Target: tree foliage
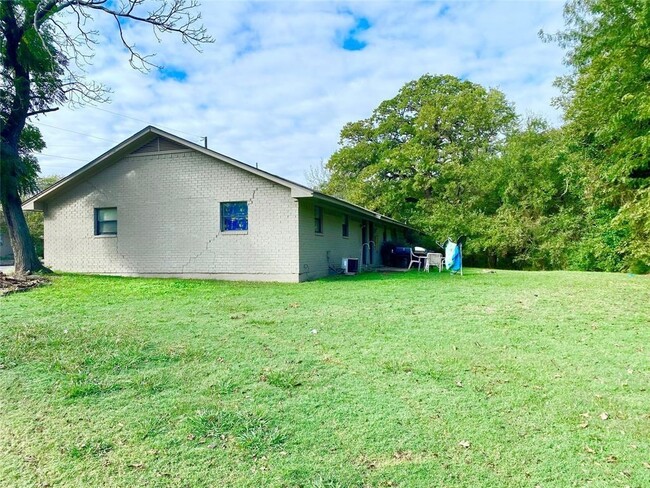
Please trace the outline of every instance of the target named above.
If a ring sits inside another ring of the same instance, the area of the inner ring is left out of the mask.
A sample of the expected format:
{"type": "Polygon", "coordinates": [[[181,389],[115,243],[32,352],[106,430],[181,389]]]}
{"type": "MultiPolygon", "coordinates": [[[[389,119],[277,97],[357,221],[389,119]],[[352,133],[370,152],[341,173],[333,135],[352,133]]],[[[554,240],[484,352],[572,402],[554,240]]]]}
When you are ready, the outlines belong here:
{"type": "Polygon", "coordinates": [[[326,190],[414,225],[438,240],[465,232],[472,237],[467,249],[474,258],[500,265],[541,269],[556,268],[616,271],[626,269],[645,271],[650,269],[650,40],[650,2],[635,0],[570,0],[565,7],[566,29],[544,39],[557,42],[567,50],[566,61],[572,72],[557,81],[563,95],[555,102],[564,110],[566,123],[560,128],[552,128],[537,118],[518,123],[511,107],[501,93],[447,76],[425,76],[404,86],[397,96],[380,104],[370,118],[345,125],[341,133],[340,148],[327,163],[331,174],[326,190]]]}
{"type": "Polygon", "coordinates": [[[563,247],[563,241],[568,240],[572,229],[563,229],[563,238],[557,232],[562,225],[565,214],[574,204],[572,175],[566,171],[566,153],[562,145],[562,135],[560,131],[552,129],[543,120],[534,118],[528,120],[508,134],[501,152],[493,156],[475,176],[482,184],[483,203],[477,202],[482,210],[482,221],[473,234],[478,246],[485,251],[494,264],[542,269],[565,266],[562,254],[558,249],[563,247]]]}
{"type": "Polygon", "coordinates": [[[588,213],[603,215],[602,229],[605,233],[621,236],[616,248],[628,266],[637,262],[650,264],[650,2],[636,0],[571,0],[565,7],[566,29],[547,39],[556,41],[567,50],[566,63],[572,70],[570,74],[558,80],[564,96],[557,101],[565,110],[567,136],[573,140],[575,150],[585,161],[585,196],[588,213]]]}
{"type": "MultiPolygon", "coordinates": [[[[612,227],[613,212],[607,206],[588,204],[585,195],[594,189],[588,175],[594,174],[593,163],[586,159],[566,129],[553,128],[538,117],[520,121],[502,93],[448,76],[427,76],[407,84],[395,98],[382,103],[368,119],[348,124],[341,131],[341,147],[328,162],[331,177],[325,189],[357,203],[407,222],[434,239],[424,243],[432,246],[449,236],[470,235],[466,254],[476,262],[496,266],[535,269],[571,269],[616,270],[621,268],[620,246],[626,242],[627,231],[612,227]]],[[[636,220],[642,226],[643,215],[636,220]]]]}
{"type": "Polygon", "coordinates": [[[38,166],[30,151],[38,150],[36,143],[40,138],[26,122],[30,117],[55,110],[63,103],[77,104],[107,101],[107,88],[85,78],[84,67],[90,60],[97,45],[98,33],[91,28],[91,18],[96,15],[106,15],[114,18],[117,34],[128,53],[131,66],[144,71],[156,65],[149,54],[139,52],[127,39],[124,26],[127,22],[145,23],[152,26],[155,36],[165,33],[177,33],[182,40],[198,49],[202,43],[213,42],[199,22],[201,16],[196,12],[197,2],[193,0],[14,0],[0,2],[0,121],[1,125],[0,182],[0,199],[7,224],[16,262],[16,272],[21,273],[37,270],[42,266],[36,255],[21,208],[21,195],[35,189],[38,166]]]}
{"type": "Polygon", "coordinates": [[[514,109],[499,90],[487,90],[479,85],[450,76],[436,76],[426,75],[417,80],[406,84],[394,98],[381,103],[369,118],[348,124],[341,131],[340,149],[326,163],[332,177],[324,189],[368,208],[396,216],[423,229],[427,234],[443,239],[447,234],[456,235],[471,230],[475,216],[476,182],[473,177],[485,161],[498,152],[503,140],[515,121],[514,109]]]}
{"type": "Polygon", "coordinates": [[[328,169],[327,169],[323,160],[321,160],[318,165],[312,165],[305,173],[305,178],[310,187],[318,191],[322,191],[330,180],[330,173],[328,169]]]}

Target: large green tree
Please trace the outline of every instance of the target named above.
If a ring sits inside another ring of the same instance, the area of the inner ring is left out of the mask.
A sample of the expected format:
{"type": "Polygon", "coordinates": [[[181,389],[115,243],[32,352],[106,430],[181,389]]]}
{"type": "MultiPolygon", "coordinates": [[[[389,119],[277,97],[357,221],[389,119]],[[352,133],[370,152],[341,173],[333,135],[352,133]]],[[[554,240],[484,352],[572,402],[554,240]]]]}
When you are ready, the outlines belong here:
{"type": "Polygon", "coordinates": [[[331,176],[325,190],[371,209],[383,212],[420,228],[429,235],[439,239],[473,231],[483,209],[477,203],[481,182],[476,180],[491,157],[498,153],[506,134],[515,126],[516,120],[514,109],[501,92],[495,89],[488,90],[477,84],[451,76],[424,75],[420,79],[407,83],[394,98],[381,103],[369,118],[345,125],[341,132],[340,148],[326,163],[331,176]]]}
{"type": "Polygon", "coordinates": [[[499,154],[492,158],[477,180],[484,182],[480,194],[489,205],[483,205],[486,210],[475,237],[476,246],[486,253],[494,265],[532,269],[615,269],[617,261],[612,243],[617,236],[602,236],[597,216],[588,212],[583,199],[585,170],[583,162],[573,150],[571,142],[562,128],[553,128],[541,119],[531,118],[508,135],[499,154]]]}
{"type": "Polygon", "coordinates": [[[413,225],[438,241],[464,234],[470,235],[466,253],[479,262],[495,266],[540,269],[574,268],[583,269],[616,269],[615,243],[620,242],[620,235],[603,232],[602,221],[607,215],[592,213],[586,216],[583,196],[587,167],[564,130],[551,127],[538,117],[520,122],[502,93],[454,77],[425,75],[418,80],[407,84],[396,97],[381,104],[368,119],[345,125],[341,133],[341,148],[327,161],[330,177],[325,190],[413,225]]]}
{"type": "Polygon", "coordinates": [[[596,238],[601,242],[611,240],[606,236],[617,236],[612,243],[630,266],[635,262],[650,265],[650,2],[643,0],[571,0],[565,7],[566,28],[561,32],[547,38],[556,41],[567,50],[566,63],[571,69],[571,73],[557,81],[564,93],[559,102],[565,110],[566,125],[565,129],[574,142],[574,149],[585,162],[585,201],[587,210],[599,220],[602,238],[596,238]]]}
{"type": "Polygon", "coordinates": [[[22,274],[43,269],[37,256],[21,206],[21,195],[29,192],[35,186],[37,174],[35,160],[24,151],[29,147],[23,143],[29,118],[55,110],[63,103],[106,102],[106,88],[84,78],[84,64],[90,59],[97,44],[97,33],[91,29],[88,19],[95,15],[106,15],[115,19],[116,32],[128,54],[131,66],[145,71],[155,65],[147,54],[139,52],[127,41],[124,27],[129,21],[150,24],[156,33],[176,33],[186,42],[197,48],[203,43],[212,41],[198,21],[201,17],[196,11],[198,3],[193,0],[0,0],[0,121],[1,125],[0,170],[0,200],[5,217],[14,253],[16,272],[22,274]]]}

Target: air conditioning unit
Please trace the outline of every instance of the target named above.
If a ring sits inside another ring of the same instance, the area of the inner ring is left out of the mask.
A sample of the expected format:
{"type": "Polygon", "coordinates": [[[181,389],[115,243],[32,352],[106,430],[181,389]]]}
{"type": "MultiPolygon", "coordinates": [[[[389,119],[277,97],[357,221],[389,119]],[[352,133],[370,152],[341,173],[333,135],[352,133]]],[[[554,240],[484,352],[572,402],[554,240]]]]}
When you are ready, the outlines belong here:
{"type": "Polygon", "coordinates": [[[358,273],[359,269],[359,258],[342,258],[342,267],[345,274],[350,275],[358,273]]]}

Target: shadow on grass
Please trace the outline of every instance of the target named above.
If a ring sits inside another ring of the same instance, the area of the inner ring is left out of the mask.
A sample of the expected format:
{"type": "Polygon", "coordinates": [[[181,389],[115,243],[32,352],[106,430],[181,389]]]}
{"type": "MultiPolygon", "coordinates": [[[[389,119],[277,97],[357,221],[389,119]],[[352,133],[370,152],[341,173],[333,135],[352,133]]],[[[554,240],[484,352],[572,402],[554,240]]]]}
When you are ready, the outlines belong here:
{"type": "Polygon", "coordinates": [[[374,270],[364,271],[355,275],[333,275],[316,280],[316,282],[340,282],[349,281],[353,282],[376,281],[428,281],[446,279],[459,279],[470,278],[479,274],[480,270],[472,269],[463,270],[463,275],[458,274],[452,274],[448,271],[444,271],[440,272],[436,271],[426,272],[415,269],[407,271],[385,271],[381,270],[374,270]]]}
{"type": "Polygon", "coordinates": [[[70,273],[60,273],[49,275],[56,281],[70,279],[74,280],[75,288],[59,287],[61,293],[72,292],[90,294],[101,294],[106,302],[110,304],[115,300],[123,298],[124,286],[128,285],[130,295],[151,294],[150,298],[167,296],[177,298],[194,296],[198,292],[210,293],[210,291],[231,295],[238,295],[253,289],[279,288],[289,290],[310,284],[327,283],[356,283],[381,281],[388,282],[411,282],[470,279],[482,273],[479,269],[468,268],[463,270],[463,275],[453,274],[446,270],[425,272],[414,269],[407,271],[367,270],[355,275],[336,274],[301,283],[233,281],[209,279],[144,277],[117,276],[70,273]]]}

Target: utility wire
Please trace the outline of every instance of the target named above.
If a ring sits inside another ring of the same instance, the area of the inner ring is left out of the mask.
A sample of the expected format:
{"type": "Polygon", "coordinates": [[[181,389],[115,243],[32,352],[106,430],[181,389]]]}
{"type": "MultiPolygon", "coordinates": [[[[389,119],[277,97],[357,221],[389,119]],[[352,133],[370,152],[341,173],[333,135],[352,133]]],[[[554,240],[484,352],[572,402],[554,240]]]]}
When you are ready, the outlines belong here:
{"type": "MultiPolygon", "coordinates": [[[[125,118],[144,123],[148,125],[154,125],[147,121],[126,115],[94,106],[90,105],[89,107],[94,109],[125,118]]],[[[168,127],[162,125],[158,125],[159,127],[183,134],[191,136],[198,139],[202,139],[205,137],[194,134],[182,131],[174,128],[168,127]]]]}
{"type": "Polygon", "coordinates": [[[84,133],[72,130],[54,126],[50,125],[40,122],[38,122],[38,125],[42,125],[43,126],[52,128],[76,134],[81,135],[88,137],[113,143],[117,143],[116,141],[110,140],[89,134],[84,133]]]}
{"type": "MultiPolygon", "coordinates": [[[[83,136],[117,144],[118,142],[93,135],[81,132],[55,126],[40,122],[39,125],[83,136]]],[[[118,116],[137,121],[150,125],[152,125],[147,121],[122,114],[97,107],[91,106],[89,107],[118,116]]],[[[74,158],[41,153],[40,155],[48,157],[71,160],[85,162],[85,159],[74,158]]],[[[175,129],[170,127],[161,126],[160,127],[187,135],[191,136],[197,139],[204,139],[204,137],[175,129]]]]}
{"type": "Polygon", "coordinates": [[[51,158],[64,159],[78,161],[86,162],[87,160],[84,159],[67,157],[55,155],[41,153],[37,154],[40,156],[53,157],[51,158]]]}

